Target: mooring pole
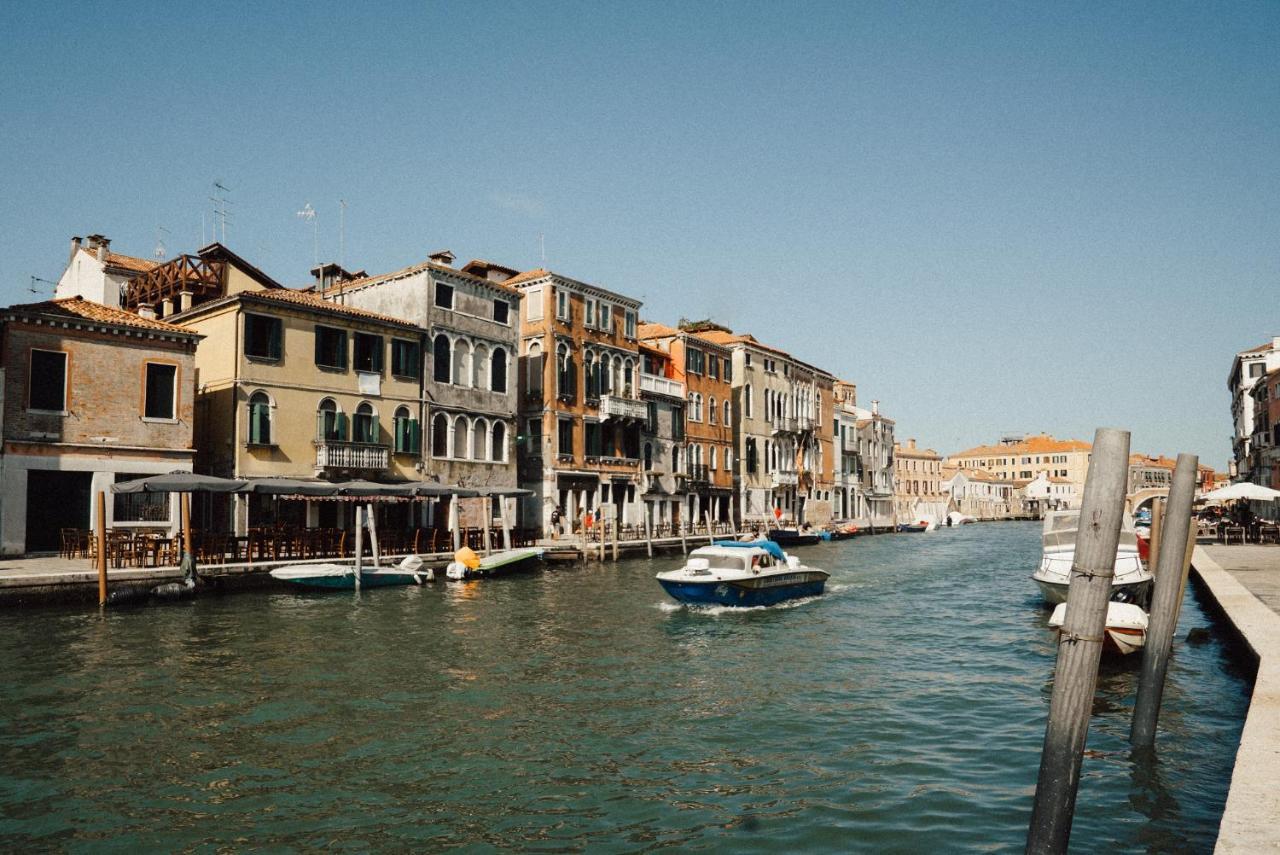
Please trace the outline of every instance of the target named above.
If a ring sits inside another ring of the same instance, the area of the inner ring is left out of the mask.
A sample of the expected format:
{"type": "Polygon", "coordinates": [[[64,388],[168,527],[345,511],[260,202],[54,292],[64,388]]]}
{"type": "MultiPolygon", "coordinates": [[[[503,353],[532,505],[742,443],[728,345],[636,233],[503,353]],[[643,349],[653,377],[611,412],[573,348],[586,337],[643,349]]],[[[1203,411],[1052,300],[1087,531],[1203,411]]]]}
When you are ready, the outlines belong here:
{"type": "Polygon", "coordinates": [[[354,586],[357,592],[360,588],[362,567],[363,549],[364,511],[363,506],[357,503],[355,510],[355,552],[354,575],[354,586]]]}
{"type": "Polygon", "coordinates": [[[615,511],[615,517],[612,521],[612,559],[615,563],[618,559],[619,553],[619,538],[620,516],[615,511]]]}
{"type": "Polygon", "coordinates": [[[1179,604],[1183,593],[1183,568],[1197,477],[1198,456],[1190,454],[1179,454],[1173,476],[1153,590],[1146,642],[1144,648],[1130,737],[1131,744],[1139,748],[1153,746],[1179,604]]]}
{"type": "Polygon", "coordinates": [[[99,491],[97,505],[97,557],[99,605],[106,605],[108,592],[107,587],[107,553],[105,491],[99,491]]]}
{"type": "Polygon", "coordinates": [[[1148,570],[1154,575],[1158,569],[1157,565],[1160,545],[1163,533],[1163,525],[1165,514],[1166,499],[1157,498],[1152,501],[1152,518],[1150,530],[1148,558],[1148,570]]]}
{"type": "Polygon", "coordinates": [[[380,569],[380,553],[379,544],[376,527],[376,517],[373,504],[369,503],[366,507],[366,520],[369,532],[371,548],[372,561],[372,565],[375,572],[380,569]]]}
{"type": "MultiPolygon", "coordinates": [[[[1195,547],[1198,527],[1194,517],[1188,521],[1188,537],[1181,572],[1181,591],[1185,591],[1195,547]]],[[[1176,631],[1183,599],[1181,594],[1178,599],[1172,624],[1176,631]]]]}
{"type": "Polygon", "coordinates": [[[178,513],[182,515],[182,554],[186,556],[191,554],[191,493],[178,493],[178,513]]]}
{"type": "Polygon", "coordinates": [[[714,545],[714,536],[712,530],[709,508],[704,511],[704,521],[708,537],[709,545],[714,545]]]}
{"type": "Polygon", "coordinates": [[[652,525],[651,514],[651,507],[647,502],[644,516],[645,526],[645,531],[647,554],[649,558],[653,557],[652,525]]]}
{"type": "Polygon", "coordinates": [[[511,550],[511,532],[506,507],[506,497],[503,495],[499,495],[499,512],[500,522],[502,529],[502,538],[503,548],[506,552],[511,550]]]}
{"type": "Polygon", "coordinates": [[[1096,432],[1082,502],[1064,624],[1060,633],[1052,695],[1026,848],[1027,853],[1066,853],[1093,701],[1125,499],[1130,436],[1127,431],[1100,427],[1096,432]]]}

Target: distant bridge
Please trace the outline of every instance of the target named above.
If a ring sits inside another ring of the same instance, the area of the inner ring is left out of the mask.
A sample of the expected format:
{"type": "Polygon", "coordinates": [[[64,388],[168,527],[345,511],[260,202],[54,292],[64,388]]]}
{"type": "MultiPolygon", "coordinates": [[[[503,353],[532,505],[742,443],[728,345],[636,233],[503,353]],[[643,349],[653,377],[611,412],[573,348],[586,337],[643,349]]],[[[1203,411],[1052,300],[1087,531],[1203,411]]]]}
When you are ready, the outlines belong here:
{"type": "Polygon", "coordinates": [[[1141,507],[1150,503],[1157,498],[1167,498],[1169,494],[1169,488],[1166,487],[1162,488],[1148,488],[1137,491],[1128,495],[1126,499],[1126,509],[1132,514],[1136,514],[1141,507]]]}

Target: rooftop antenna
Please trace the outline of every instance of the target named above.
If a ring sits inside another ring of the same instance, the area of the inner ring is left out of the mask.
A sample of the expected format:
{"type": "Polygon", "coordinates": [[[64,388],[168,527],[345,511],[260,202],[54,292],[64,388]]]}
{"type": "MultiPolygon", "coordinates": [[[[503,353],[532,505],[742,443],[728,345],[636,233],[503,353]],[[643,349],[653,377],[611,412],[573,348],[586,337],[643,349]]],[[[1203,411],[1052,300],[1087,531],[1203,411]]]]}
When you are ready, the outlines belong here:
{"type": "Polygon", "coordinates": [[[547,260],[546,262],[545,239],[545,233],[540,233],[539,237],[540,243],[541,265],[543,269],[546,269],[547,260]]]}
{"type": "Polygon", "coordinates": [[[314,265],[318,267],[318,230],[317,213],[313,207],[307,202],[301,210],[297,211],[296,215],[299,219],[310,222],[313,226],[313,243],[314,265]]]}
{"type": "Polygon", "coordinates": [[[340,211],[340,238],[339,261],[339,266],[345,269],[345,211],[348,203],[343,199],[339,199],[340,211]]]}
{"type": "Polygon", "coordinates": [[[228,209],[229,201],[226,194],[230,192],[230,188],[225,186],[220,179],[213,181],[214,195],[209,198],[214,204],[214,236],[217,240],[218,225],[221,224],[221,237],[220,242],[225,245],[226,239],[226,226],[229,215],[228,209]]]}
{"type": "Polygon", "coordinates": [[[167,254],[167,248],[164,242],[164,235],[168,235],[172,233],[164,226],[156,225],[157,242],[153,252],[153,257],[158,261],[163,261],[167,254]]]}
{"type": "Polygon", "coordinates": [[[37,287],[37,283],[41,283],[48,286],[55,286],[56,288],[57,283],[34,275],[30,276],[31,282],[29,289],[28,289],[30,293],[38,295],[41,294],[44,289],[37,287]]]}

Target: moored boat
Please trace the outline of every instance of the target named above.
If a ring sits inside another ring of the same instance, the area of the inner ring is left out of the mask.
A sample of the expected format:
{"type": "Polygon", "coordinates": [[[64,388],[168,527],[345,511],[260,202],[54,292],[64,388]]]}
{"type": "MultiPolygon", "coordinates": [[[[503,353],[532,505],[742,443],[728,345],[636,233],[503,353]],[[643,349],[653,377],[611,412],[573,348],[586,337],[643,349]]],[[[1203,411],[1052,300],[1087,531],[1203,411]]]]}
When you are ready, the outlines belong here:
{"type": "Polygon", "coordinates": [[[896,530],[901,533],[919,533],[927,531],[929,527],[928,523],[922,521],[915,523],[903,523],[898,525],[896,530]]]}
{"type": "Polygon", "coordinates": [[[448,565],[446,572],[447,577],[455,580],[481,578],[512,574],[534,569],[542,562],[544,552],[543,548],[527,547],[496,552],[482,558],[472,566],[455,555],[455,560],[448,565]]]}
{"type": "MultiPolygon", "coordinates": [[[[319,563],[293,565],[272,569],[269,574],[277,580],[303,587],[337,590],[353,590],[356,586],[356,567],[352,564],[319,563]]],[[[411,555],[395,567],[361,569],[359,576],[360,588],[420,584],[435,578],[432,570],[423,567],[421,560],[411,555]]]]}
{"type": "MultiPolygon", "coordinates": [[[[1139,606],[1131,603],[1109,602],[1103,641],[1103,651],[1127,655],[1141,649],[1145,644],[1149,618],[1147,613],[1139,606]]],[[[1065,620],[1067,603],[1063,602],[1056,606],[1049,620],[1049,626],[1060,634],[1065,620]]]]}
{"type": "MultiPolygon", "coordinates": [[[[1044,520],[1042,537],[1043,551],[1040,566],[1031,576],[1049,603],[1066,603],[1079,523],[1079,510],[1049,511],[1044,520]]],[[[1111,599],[1145,605],[1149,598],[1153,578],[1142,563],[1132,518],[1126,513],[1121,527],[1114,569],[1111,599]]]]}
{"type": "Polygon", "coordinates": [[[796,546],[817,544],[821,539],[820,535],[815,531],[807,529],[787,528],[768,529],[768,540],[781,546],[796,546]]]}
{"type": "Polygon", "coordinates": [[[657,574],[656,578],[669,595],[684,603],[735,606],[767,606],[788,600],[822,594],[830,573],[803,565],[797,557],[787,555],[778,544],[764,539],[750,542],[723,541],[693,550],[682,568],[657,574]]]}

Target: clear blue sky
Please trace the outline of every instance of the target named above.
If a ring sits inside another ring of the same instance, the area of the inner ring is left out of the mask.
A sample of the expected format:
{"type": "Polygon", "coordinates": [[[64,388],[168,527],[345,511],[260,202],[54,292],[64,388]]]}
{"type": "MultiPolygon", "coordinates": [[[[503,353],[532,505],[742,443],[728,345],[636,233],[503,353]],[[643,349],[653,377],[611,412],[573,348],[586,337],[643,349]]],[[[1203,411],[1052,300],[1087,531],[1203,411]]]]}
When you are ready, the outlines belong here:
{"type": "Polygon", "coordinates": [[[312,228],[295,214],[308,201],[315,209],[322,257],[338,257],[338,199],[347,199],[346,264],[378,273],[415,262],[439,247],[523,268],[539,265],[541,233],[551,268],[645,300],[648,319],[713,316],[859,383],[861,401],[878,398],[906,436],[945,452],[992,440],[1007,430],[1090,438],[1095,425],[1129,427],[1137,450],[1193,452],[1220,469],[1229,455],[1226,377],[1232,353],[1280,333],[1280,4],[910,4],[522,3],[390,4],[126,3],[71,7],[26,2],[0,6],[0,189],[0,302],[29,302],[30,277],[58,278],[71,234],[107,233],[118,251],[150,256],[160,233],[171,254],[197,249],[214,179],[232,188],[228,245],[286,283],[301,285],[313,260],[312,228]]]}

